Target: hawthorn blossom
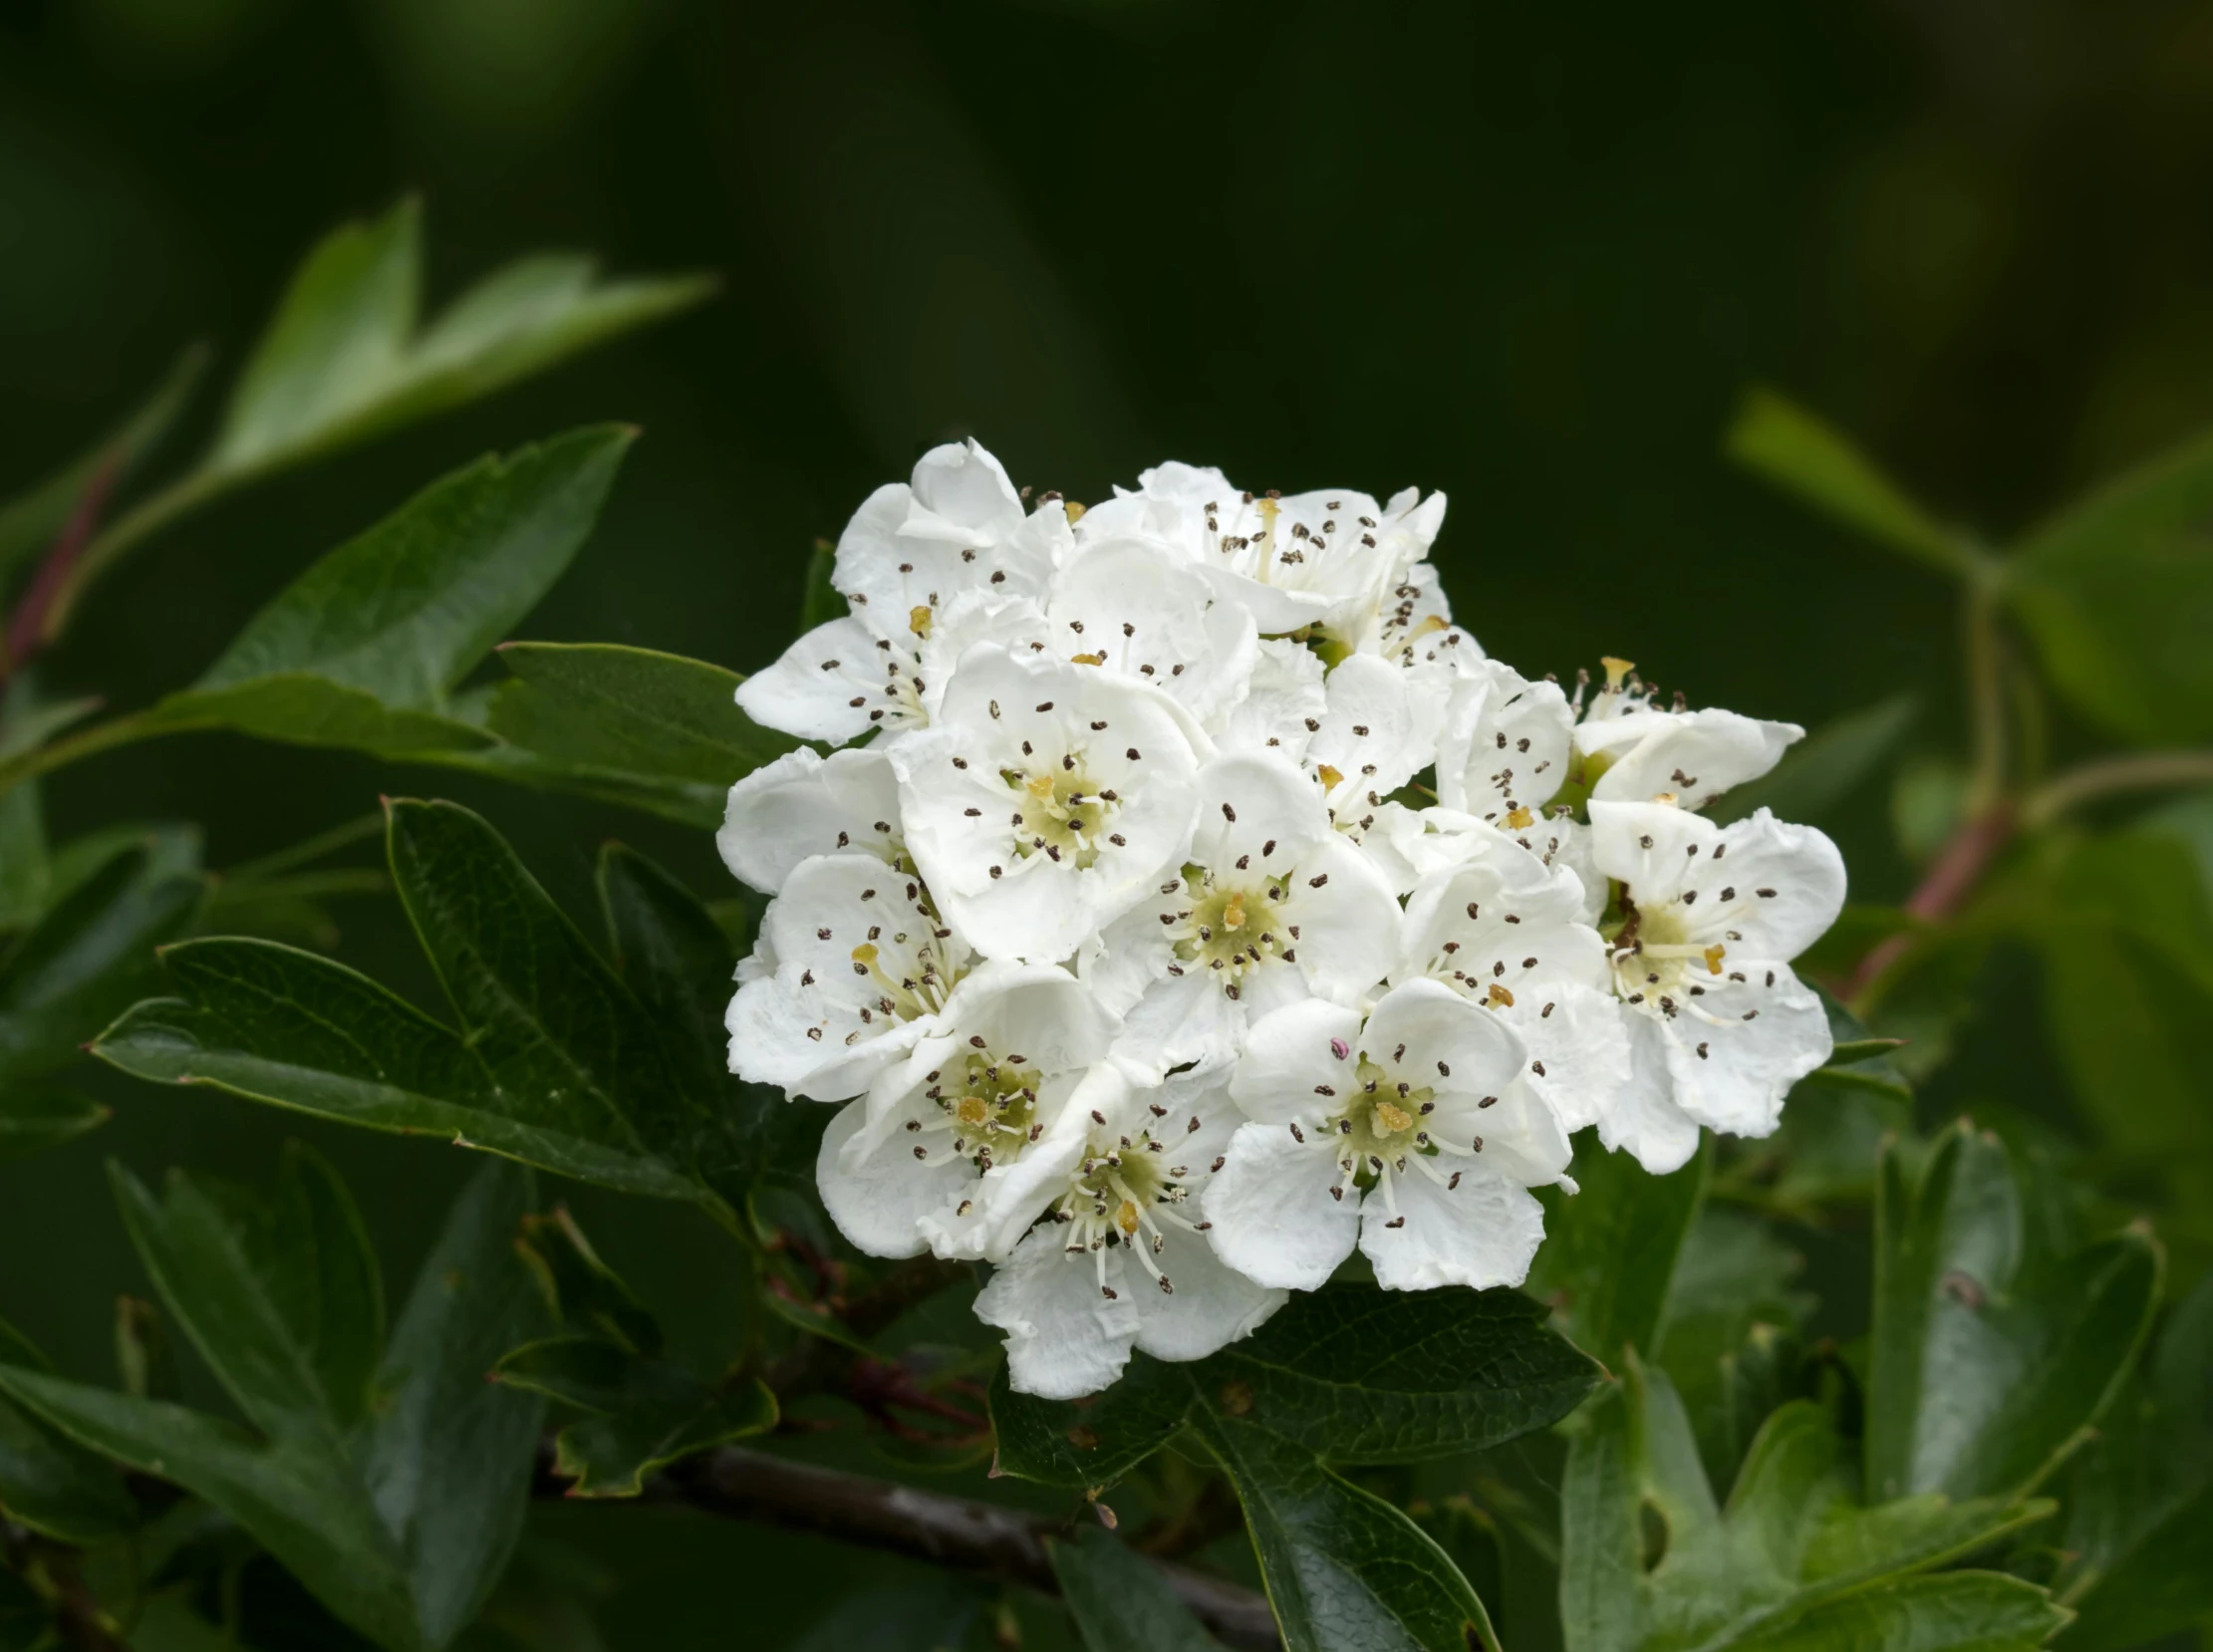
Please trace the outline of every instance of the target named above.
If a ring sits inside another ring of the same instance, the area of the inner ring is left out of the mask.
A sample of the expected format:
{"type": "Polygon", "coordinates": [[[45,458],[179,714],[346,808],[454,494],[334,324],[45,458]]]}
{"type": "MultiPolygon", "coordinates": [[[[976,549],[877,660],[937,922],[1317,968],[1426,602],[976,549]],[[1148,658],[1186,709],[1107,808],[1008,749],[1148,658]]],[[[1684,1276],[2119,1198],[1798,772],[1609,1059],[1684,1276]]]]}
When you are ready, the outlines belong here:
{"type": "Polygon", "coordinates": [[[897,865],[904,852],[896,777],[880,749],[841,749],[826,757],[805,746],[753,771],[731,787],[716,844],[729,871],[756,890],[774,895],[799,863],[818,855],[853,851],[897,865]]]}
{"type": "Polygon", "coordinates": [[[818,1155],[817,1180],[826,1208],[847,1239],[871,1254],[906,1257],[933,1248],[942,1256],[982,1256],[1012,1173],[1088,1083],[1119,1095],[1120,1075],[1102,1063],[1113,1031],[1112,1020],[1077,979],[1056,965],[985,962],[964,978],[898,1063],[882,1071],[865,1097],[848,1103],[830,1123],[818,1155]]]}
{"type": "Polygon", "coordinates": [[[1542,1210],[1527,1188],[1566,1182],[1569,1146],[1557,1118],[1526,1080],[1529,1057],[1521,1036],[1502,1019],[1439,981],[1415,978],[1391,989],[1368,1015],[1317,998],[1285,1007],[1254,1026],[1231,1081],[1231,1093],[1249,1121],[1239,1128],[1208,1194],[1211,1238],[1222,1259],[1260,1284],[1293,1289],[1316,1289],[1358,1244],[1385,1288],[1419,1289],[1454,1283],[1482,1287],[1521,1283],[1542,1235],[1542,1210]]]}
{"type": "Polygon", "coordinates": [[[758,943],[727,1013],[731,1070],[746,1081],[781,1086],[789,1097],[836,1101],[858,1094],[887,1066],[941,1026],[941,1016],[972,958],[968,945],[939,921],[919,880],[865,853],[819,855],[799,863],[763,916],[758,943]]]}
{"type": "Polygon", "coordinates": [[[1053,652],[1160,688],[1187,708],[1195,720],[1210,731],[1223,727],[1247,694],[1259,658],[1259,636],[1251,613],[1159,543],[1129,536],[1087,541],[1054,580],[1046,606],[1050,641],[1035,652],[1053,652]]]}
{"type": "Polygon", "coordinates": [[[1564,866],[1551,866],[1502,832],[1486,825],[1459,835],[1468,855],[1462,863],[1426,876],[1409,897],[1403,919],[1402,954],[1393,980],[1435,978],[1491,1011],[1519,1034],[1530,1053],[1525,1080],[1569,1132],[1596,1123],[1608,1148],[1621,1145],[1611,1103],[1631,1079],[1628,1032],[1612,992],[1606,943],[1584,919],[1585,898],[1579,878],[1564,866]]]}
{"type": "Polygon", "coordinates": [[[1694,1148],[1698,1126],[1755,1138],[1773,1132],[1791,1085],[1828,1060],[1833,1044],[1823,1006],[1790,966],[1834,921],[1845,895],[1844,867],[1832,842],[1815,829],[1776,821],[1765,808],[1726,827],[1670,804],[1592,802],[1592,848],[1599,871],[1620,882],[1623,924],[1608,946],[1613,991],[1628,1009],[1634,1075],[1620,1096],[1614,1128],[1648,1166],[1682,1162],[1694,1148]]]}
{"type": "Polygon", "coordinates": [[[1167,692],[1092,666],[1040,657],[1022,659],[989,645],[967,655],[949,685],[938,724],[903,737],[887,749],[899,782],[906,842],[947,920],[983,956],[1045,963],[1067,959],[1181,866],[1196,821],[1199,764],[1214,753],[1206,736],[1167,692]]]}
{"type": "Polygon", "coordinates": [[[1657,708],[1658,691],[1640,683],[1630,662],[1606,659],[1607,680],[1573,729],[1573,742],[1591,798],[1611,802],[1645,802],[1663,798],[1693,810],[1707,807],[1728,790],[1771,771],[1789,746],[1803,736],[1803,729],[1794,724],[1756,719],[1719,708],[1686,709],[1679,694],[1674,710],[1657,708]]]}
{"type": "Polygon", "coordinates": [[[964,652],[984,641],[1019,646],[1043,631],[1042,603],[1052,576],[1074,544],[1066,507],[1053,498],[1028,513],[993,455],[971,441],[933,448],[918,462],[911,483],[882,486],[862,505],[840,539],[831,583],[849,604],[850,614],[809,631],[772,666],[746,680],[737,690],[738,705],[758,723],[803,737],[844,742],[878,727],[889,732],[930,723],[941,682],[964,652]]]}
{"type": "Polygon", "coordinates": [[[975,1304],[979,1319],[1006,1332],[1010,1384],[1016,1391],[1068,1400],[1103,1389],[1122,1373],[1133,1348],[1165,1360],[1198,1360],[1249,1334],[1286,1300],[1286,1292],[1255,1283],[1221,1260],[1206,1238],[1205,1192],[1241,1121],[1221,1074],[1180,1076],[1153,1090],[1110,1079],[1086,1090],[1087,1106],[1064,1108],[1053,1130],[1078,1145],[1076,1157],[1037,1158],[1035,1226],[1026,1226],[975,1304]]]}
{"type": "Polygon", "coordinates": [[[1331,488],[1288,497],[1234,488],[1220,470],[1170,462],[1141,473],[1138,490],[1091,509],[1080,526],[1088,534],[1138,530],[1175,546],[1254,615],[1262,635],[1285,635],[1314,625],[1353,633],[1368,625],[1404,572],[1422,559],[1442,524],[1447,502],[1441,493],[1423,499],[1411,488],[1380,505],[1369,494],[1331,488]]]}
{"type": "Polygon", "coordinates": [[[1334,831],[1320,791],[1288,759],[1265,751],[1219,757],[1199,774],[1199,823],[1182,865],[1101,934],[1079,963],[1079,970],[1126,1023],[1116,1051],[1130,1068],[1158,1077],[1181,1064],[1218,1065],[1238,1055],[1252,1020],[1285,1003],[1316,994],[1349,1005],[1382,979],[1396,960],[1399,910],[1393,891],[1372,866],[1334,831]]]}

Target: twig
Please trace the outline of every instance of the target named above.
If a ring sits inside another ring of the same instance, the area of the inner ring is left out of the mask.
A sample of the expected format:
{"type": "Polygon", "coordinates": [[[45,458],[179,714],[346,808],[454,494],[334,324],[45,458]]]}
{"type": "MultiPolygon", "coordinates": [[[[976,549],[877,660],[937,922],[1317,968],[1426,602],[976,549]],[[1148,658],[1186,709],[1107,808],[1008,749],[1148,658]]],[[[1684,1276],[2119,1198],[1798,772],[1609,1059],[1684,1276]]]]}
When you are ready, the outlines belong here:
{"type": "Polygon", "coordinates": [[[2185,750],[2128,754],[2085,763],[2062,775],[2032,793],[2022,809],[2024,823],[2032,828],[2048,824],[2067,810],[2093,799],[2122,792],[2198,784],[2213,784],[2213,750],[2185,750]]]}
{"type": "MultiPolygon", "coordinates": [[[[683,1461],[648,1482],[642,1502],[816,1533],[1057,1595],[1059,1591],[1046,1540],[1067,1534],[1064,1522],[993,1505],[797,1463],[738,1448],[723,1448],[683,1461]]],[[[1153,1561],[1184,1603],[1211,1631],[1230,1645],[1271,1652],[1281,1644],[1265,1597],[1233,1583],[1171,1562],[1153,1561]]],[[[554,1476],[551,1445],[541,1449],[538,1490],[540,1496],[563,1495],[567,1485],[554,1476]]]]}
{"type": "Polygon", "coordinates": [[[78,1570],[75,1551],[64,1545],[48,1542],[12,1522],[0,1527],[0,1545],[10,1568],[21,1574],[36,1573],[44,1585],[40,1590],[54,1609],[54,1628],[63,1644],[76,1652],[129,1652],[112,1631],[100,1605],[78,1570]]]}
{"type": "Polygon", "coordinates": [[[121,461],[113,458],[94,473],[63,528],[41,562],[0,639],[0,683],[29,665],[47,642],[47,621],[93,537],[110,495],[121,474],[121,461]]]}
{"type": "MultiPolygon", "coordinates": [[[[1917,919],[1932,923],[1951,916],[1972,892],[1993,859],[2013,835],[2018,821],[2012,805],[2001,801],[1963,823],[1939,853],[1916,890],[1906,900],[1903,910],[1917,919]]],[[[1913,946],[1916,936],[1909,933],[1890,936],[1870,951],[1852,973],[1844,995],[1848,1001],[1856,1001],[1913,946]]]]}

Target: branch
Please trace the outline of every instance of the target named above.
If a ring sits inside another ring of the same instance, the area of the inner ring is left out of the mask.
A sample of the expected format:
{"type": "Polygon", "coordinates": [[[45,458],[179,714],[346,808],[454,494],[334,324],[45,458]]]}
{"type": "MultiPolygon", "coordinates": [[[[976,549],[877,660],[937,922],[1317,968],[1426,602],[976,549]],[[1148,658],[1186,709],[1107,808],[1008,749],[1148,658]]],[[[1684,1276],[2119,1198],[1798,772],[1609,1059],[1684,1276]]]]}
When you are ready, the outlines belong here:
{"type": "Polygon", "coordinates": [[[2199,784],[2213,784],[2213,750],[2180,750],[2122,755],[2082,764],[2033,792],[2023,808],[2024,822],[2033,827],[2045,825],[2073,807],[2094,799],[2123,792],[2199,784]]]}
{"type": "Polygon", "coordinates": [[[29,665],[49,640],[48,621],[93,537],[110,495],[121,474],[121,460],[110,460],[93,475],[63,528],[39,565],[0,638],[0,684],[29,665]]]}
{"type": "MultiPolygon", "coordinates": [[[[1066,1533],[1065,1523],[1019,1511],[793,1462],[738,1448],[723,1448],[685,1460],[648,1482],[642,1502],[819,1534],[1057,1595],[1059,1591],[1046,1540],[1066,1533]]],[[[1231,1646],[1273,1652],[1280,1644],[1272,1614],[1262,1594],[1175,1563],[1153,1562],[1184,1603],[1212,1632],[1231,1646]]],[[[565,1495],[568,1486],[554,1474],[551,1444],[541,1447],[536,1490],[540,1497],[565,1495]]]]}

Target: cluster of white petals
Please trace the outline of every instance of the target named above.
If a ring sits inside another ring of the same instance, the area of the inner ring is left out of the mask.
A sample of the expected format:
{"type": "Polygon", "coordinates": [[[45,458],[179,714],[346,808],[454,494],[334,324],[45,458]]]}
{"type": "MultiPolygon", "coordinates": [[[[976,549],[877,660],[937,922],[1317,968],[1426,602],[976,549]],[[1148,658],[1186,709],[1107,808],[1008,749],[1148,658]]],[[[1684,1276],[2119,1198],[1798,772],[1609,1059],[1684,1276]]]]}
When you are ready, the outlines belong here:
{"type": "Polygon", "coordinates": [[[838,749],[801,749],[734,786],[720,848],[735,875],[771,898],[728,1015],[732,1071],[797,1098],[840,1104],[819,1149],[821,1197],[846,1238],[868,1253],[985,1260],[995,1267],[976,1312],[1005,1333],[1014,1388],[1059,1399],[1098,1391],[1141,1349],[1160,1360],[1198,1359],[1243,1336],[1359,1251],[1385,1289],[1520,1284],[1543,1236],[1538,1186],[1563,1186],[1577,1129],[1663,1174],[1692,1157],[1702,1128],[1754,1137],[1775,1129],[1788,1089],[1831,1054],[1824,1008],[1790,966],[1841,907],[1842,861],[1822,834],[1756,813],[1720,826],[1699,811],[1772,767],[1800,730],[1716,709],[1667,707],[1619,661],[1595,692],[1520,676],[1454,624],[1429,552],[1445,518],[1444,496],[1245,492],[1214,470],[1167,463],[1095,507],[1019,491],[973,442],[940,447],[862,506],[838,544],[833,581],[850,613],[807,634],[737,693],[755,721],[838,749]]]}

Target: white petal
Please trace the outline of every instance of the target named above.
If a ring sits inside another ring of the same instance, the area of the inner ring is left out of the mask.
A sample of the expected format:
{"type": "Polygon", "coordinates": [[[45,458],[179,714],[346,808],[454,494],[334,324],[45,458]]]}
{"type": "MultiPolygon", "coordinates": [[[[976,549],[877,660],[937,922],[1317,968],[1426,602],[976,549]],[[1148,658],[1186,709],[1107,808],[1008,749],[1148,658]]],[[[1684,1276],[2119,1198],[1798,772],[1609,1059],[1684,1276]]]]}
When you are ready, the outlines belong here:
{"type": "Polygon", "coordinates": [[[1697,881],[1702,901],[1713,900],[1719,916],[1706,920],[1710,927],[1736,930],[1742,941],[1732,946],[1756,958],[1795,960],[1828,930],[1840,912],[1847,889],[1844,862],[1830,839],[1816,829],[1778,821],[1764,808],[1724,829],[1721,835],[1725,853],[1720,863],[1709,863],[1697,881]]]}
{"type": "Polygon", "coordinates": [[[1006,1332],[1009,1383],[1016,1391],[1054,1400],[1074,1399],[1105,1389],[1122,1373],[1139,1331],[1139,1302],[1135,1290],[1119,1289],[1111,1300],[1101,1293],[1093,1258],[1066,1255],[1051,1226],[1035,1230],[995,1273],[974,1304],[979,1319],[1006,1332]]]}
{"type": "Polygon", "coordinates": [[[1719,1131],[1754,1137],[1769,1135],[1780,1121],[1784,1100],[1797,1080],[1827,1062],[1833,1047],[1825,1013],[1816,997],[1782,964],[1750,965],[1746,982],[1724,978],[1695,1002],[1720,1025],[1684,1013],[1662,1024],[1674,1103],[1688,1116],[1719,1131]]]}
{"type": "Polygon", "coordinates": [[[1358,1193],[1331,1197],[1342,1177],[1332,1140],[1310,1131],[1302,1144],[1281,1124],[1246,1123],[1233,1137],[1223,1170],[1215,1175],[1205,1195],[1211,1240],[1218,1255],[1233,1268],[1263,1286],[1284,1289],[1317,1289],[1353,1249],[1359,1229],[1358,1193]]]}
{"type": "Polygon", "coordinates": [[[1430,697],[1416,692],[1417,686],[1406,673],[1373,656],[1355,655],[1336,666],[1326,678],[1327,709],[1307,749],[1309,766],[1329,765],[1341,778],[1331,788],[1331,807],[1342,818],[1350,801],[1371,798],[1379,802],[1433,761],[1439,708],[1430,697]]]}
{"type": "Polygon", "coordinates": [[[1521,1034],[1531,1055],[1532,1067],[1525,1081],[1553,1111],[1563,1129],[1570,1132],[1603,1121],[1632,1080],[1632,1060],[1626,1011],[1610,993],[1569,979],[1521,996],[1514,1007],[1497,1011],[1521,1034]]]}
{"type": "Polygon", "coordinates": [[[1557,683],[1530,682],[1498,661],[1465,661],[1443,717],[1437,758],[1438,796],[1443,807],[1501,819],[1512,809],[1541,810],[1567,777],[1572,716],[1557,683]]]}
{"type": "Polygon", "coordinates": [[[1361,1226],[1360,1246],[1374,1266],[1377,1282],[1385,1288],[1414,1290],[1456,1285],[1484,1288],[1521,1285],[1542,1237],[1542,1207],[1526,1190],[1496,1177],[1466,1173],[1451,1191],[1418,1174],[1397,1176],[1394,1194],[1405,1226],[1395,1229],[1387,1227],[1381,1200],[1370,1200],[1361,1226]]]}
{"type": "Polygon", "coordinates": [[[1555,1114],[1527,1079],[1519,1077],[1499,1088],[1489,1107],[1467,1094],[1438,1095],[1435,1111],[1424,1121],[1434,1139],[1464,1148],[1483,1143],[1475,1159],[1440,1157],[1436,1169],[1468,1169],[1522,1186],[1569,1185],[1566,1175],[1572,1148],[1555,1114]]]}
{"type": "MultiPolygon", "coordinates": [[[[1196,970],[1155,980],[1128,1012],[1114,1052],[1123,1065],[1159,1080],[1172,1068],[1190,1063],[1216,1067],[1236,1057],[1245,1040],[1249,1016],[1244,1001],[1230,998],[1210,971],[1196,970]]],[[[1274,972],[1292,974],[1290,967],[1278,965],[1274,972]]]]}
{"type": "Polygon", "coordinates": [[[1231,1096],[1247,1117],[1279,1129],[1287,1123],[1317,1124],[1344,1104],[1318,1092],[1325,1087],[1339,1095],[1350,1095],[1355,1067],[1352,1056],[1361,1039],[1361,1017],[1356,1011],[1316,998],[1286,1006],[1258,1020],[1248,1031],[1245,1049],[1230,1079],[1231,1096]]]}
{"type": "Polygon", "coordinates": [[[1368,1059],[1409,1083],[1473,1097],[1502,1092],[1518,1082],[1529,1059],[1520,1037],[1502,1020],[1439,981],[1418,977],[1395,986],[1378,1002],[1357,1042],[1368,1059]]]}
{"type": "Polygon", "coordinates": [[[972,439],[941,445],[926,452],[917,464],[911,480],[915,503],[938,518],[967,529],[994,531],[1024,514],[1023,504],[998,459],[972,439]]]}
{"type": "Polygon", "coordinates": [[[1666,1050],[1667,1037],[1657,1017],[1625,1014],[1623,1022],[1630,1039],[1632,1058],[1630,1081],[1618,1090],[1598,1120],[1599,1138],[1609,1150],[1627,1150],[1652,1175],[1666,1175],[1681,1167],[1697,1152],[1700,1140],[1700,1125],[1675,1104],[1666,1050]]]}
{"type": "Polygon", "coordinates": [[[1592,790],[1592,797],[1606,801],[1644,801],[1665,793],[1676,797],[1685,808],[1705,807],[1728,789],[1769,772],[1804,730],[1792,724],[1754,719],[1726,710],[1711,707],[1687,711],[1638,710],[1582,722],[1575,728],[1575,743],[1589,766],[1606,763],[1592,790]]]}
{"type": "Polygon", "coordinates": [[[1275,921],[1296,929],[1296,963],[1316,994],[1350,1005],[1362,999],[1392,970],[1398,948],[1399,910],[1394,891],[1362,851],[1331,833],[1298,857],[1289,897],[1281,905],[1275,921]]]}
{"type": "Polygon", "coordinates": [[[1203,1236],[1172,1228],[1165,1229],[1165,1245],[1155,1260],[1174,1288],[1164,1293],[1136,1268],[1125,1269],[1138,1305],[1137,1347],[1156,1358],[1173,1361],[1199,1360],[1250,1334],[1287,1300],[1286,1292],[1257,1284],[1225,1263],[1203,1236]]]}
{"type": "Polygon", "coordinates": [[[918,1226],[923,1217],[957,1203],[976,1173],[967,1161],[955,1159],[928,1166],[916,1161],[904,1135],[886,1139],[874,1152],[847,1152],[865,1122],[866,1103],[856,1102],[843,1107],[826,1130],[816,1163],[818,1188],[829,1215],[849,1240],[868,1254],[890,1257],[916,1256],[929,1247],[918,1226]]]}
{"type": "Polygon", "coordinates": [[[843,618],[821,625],[794,642],[774,665],[743,680],[736,691],[737,705],[756,723],[804,738],[842,742],[856,737],[871,726],[869,710],[885,705],[885,674],[877,661],[876,634],[855,618],[843,618]]]}
{"type": "Polygon", "coordinates": [[[1295,762],[1301,759],[1326,707],[1323,667],[1317,656],[1303,645],[1283,639],[1264,639],[1259,643],[1246,696],[1236,704],[1213,732],[1223,752],[1276,749],[1295,762]]]}
{"type": "Polygon", "coordinates": [[[1260,654],[1253,616],[1240,604],[1219,595],[1207,579],[1161,543],[1119,537],[1089,545],[1058,576],[1050,601],[1050,650],[1064,656],[1083,655],[1098,659],[1105,670],[1138,678],[1178,698],[1204,726],[1216,726],[1242,699],[1260,654]]]}
{"type": "Polygon", "coordinates": [[[753,771],[731,788],[717,846],[732,873],[754,888],[774,895],[798,863],[814,856],[854,849],[889,860],[900,850],[897,779],[880,750],[837,750],[826,759],[811,748],[801,748],[753,771]]]}

